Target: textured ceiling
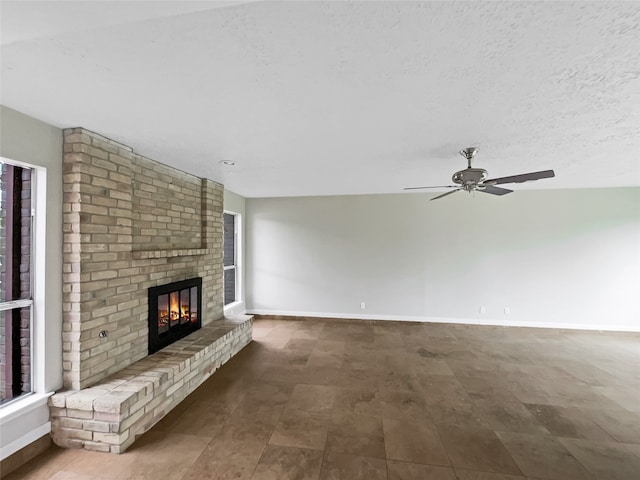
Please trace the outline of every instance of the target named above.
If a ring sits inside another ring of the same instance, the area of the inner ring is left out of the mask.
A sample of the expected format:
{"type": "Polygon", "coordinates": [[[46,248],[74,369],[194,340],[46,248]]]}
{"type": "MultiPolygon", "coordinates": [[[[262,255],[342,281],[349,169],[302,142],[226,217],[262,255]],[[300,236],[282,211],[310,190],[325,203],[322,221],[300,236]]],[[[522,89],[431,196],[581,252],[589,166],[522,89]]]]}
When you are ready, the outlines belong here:
{"type": "Polygon", "coordinates": [[[574,188],[640,185],[640,2],[160,2],[148,1],[118,2],[2,2],[1,103],[60,127],[82,126],[125,143],[148,157],[224,183],[227,188],[247,197],[401,192],[404,186],[449,184],[452,172],[467,166],[457,151],[469,145],[480,148],[473,166],[485,167],[493,177],[554,168],[556,177],[515,188],[574,188]],[[236,160],[236,167],[222,167],[219,160],[236,160]]]}

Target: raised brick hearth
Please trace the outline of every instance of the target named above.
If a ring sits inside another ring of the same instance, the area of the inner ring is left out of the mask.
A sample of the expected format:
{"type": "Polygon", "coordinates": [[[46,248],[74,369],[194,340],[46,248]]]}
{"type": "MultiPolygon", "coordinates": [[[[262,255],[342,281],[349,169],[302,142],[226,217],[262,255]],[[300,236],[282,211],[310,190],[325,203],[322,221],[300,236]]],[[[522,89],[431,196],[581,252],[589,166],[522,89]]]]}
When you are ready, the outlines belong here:
{"type": "Polygon", "coordinates": [[[247,315],[214,322],[183,339],[129,366],[89,388],[78,391],[68,390],[54,395],[50,401],[53,440],[60,446],[116,453],[122,453],[135,441],[136,437],[148,430],[192,392],[217,369],[251,341],[252,333],[252,319],[247,315]]]}
{"type": "Polygon", "coordinates": [[[124,451],[138,434],[143,433],[197,386],[219,365],[251,340],[251,320],[233,323],[223,319],[223,294],[222,235],[223,185],[190,175],[136,154],[131,148],[81,128],[64,130],[64,160],[63,369],[65,390],[51,398],[53,438],[60,445],[116,452],[124,451]],[[148,357],[148,288],[202,276],[202,330],[148,357]]]}

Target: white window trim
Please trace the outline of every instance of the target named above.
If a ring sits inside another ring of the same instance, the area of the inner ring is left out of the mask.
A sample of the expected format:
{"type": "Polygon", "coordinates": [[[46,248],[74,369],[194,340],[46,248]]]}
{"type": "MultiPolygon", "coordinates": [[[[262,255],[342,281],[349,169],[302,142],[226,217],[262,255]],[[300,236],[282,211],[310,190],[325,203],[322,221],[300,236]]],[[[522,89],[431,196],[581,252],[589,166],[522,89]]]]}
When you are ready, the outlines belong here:
{"type": "Polygon", "coordinates": [[[235,216],[234,227],[234,241],[235,245],[234,260],[234,266],[223,267],[223,270],[235,269],[235,286],[236,300],[224,306],[224,313],[227,314],[239,313],[239,310],[244,310],[244,280],[242,274],[243,270],[242,267],[243,261],[242,240],[243,231],[241,227],[243,218],[241,213],[225,209],[222,213],[233,215],[235,216]]]}
{"type": "Polygon", "coordinates": [[[27,408],[34,402],[34,393],[40,398],[44,395],[48,396],[52,392],[46,392],[45,385],[45,370],[46,366],[45,351],[46,340],[45,335],[45,257],[46,209],[46,168],[7,158],[0,157],[1,162],[16,166],[32,170],[31,187],[32,213],[31,251],[32,259],[32,298],[28,300],[22,300],[4,303],[2,310],[13,308],[17,306],[31,306],[31,386],[32,392],[21,396],[0,407],[0,423],[6,420],[6,416],[13,416],[23,405],[27,408]]]}
{"type": "Polygon", "coordinates": [[[32,208],[35,213],[32,223],[32,318],[32,379],[32,393],[23,395],[0,407],[0,429],[3,433],[0,437],[0,459],[4,459],[42,437],[51,431],[51,422],[46,420],[49,410],[47,404],[48,399],[53,393],[46,390],[47,365],[46,364],[47,340],[45,336],[45,292],[47,269],[46,271],[47,193],[47,168],[0,156],[1,161],[14,165],[30,168],[32,172],[32,208]]]}

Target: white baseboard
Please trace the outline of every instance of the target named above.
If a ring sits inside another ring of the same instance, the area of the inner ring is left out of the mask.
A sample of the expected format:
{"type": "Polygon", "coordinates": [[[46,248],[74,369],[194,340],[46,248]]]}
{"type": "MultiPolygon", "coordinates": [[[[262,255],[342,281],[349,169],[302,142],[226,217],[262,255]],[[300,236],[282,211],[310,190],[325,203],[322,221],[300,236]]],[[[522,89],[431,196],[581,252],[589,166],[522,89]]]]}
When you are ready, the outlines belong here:
{"type": "Polygon", "coordinates": [[[6,445],[0,446],[0,459],[3,460],[19,450],[29,445],[44,436],[49,434],[51,431],[51,423],[48,422],[35,429],[30,431],[14,441],[6,445]]]}
{"type": "Polygon", "coordinates": [[[54,392],[50,392],[45,394],[33,393],[17,399],[3,406],[0,410],[0,429],[2,433],[0,437],[0,461],[4,459],[42,437],[50,433],[52,424],[48,421],[49,415],[48,399],[54,392]]]}
{"type": "Polygon", "coordinates": [[[273,310],[248,309],[245,314],[262,315],[271,315],[345,319],[364,320],[400,321],[410,322],[441,323],[479,325],[513,327],[545,328],[602,331],[640,332],[640,324],[636,326],[600,324],[586,324],[562,322],[533,322],[529,321],[519,322],[512,320],[505,320],[488,318],[486,319],[464,318],[436,317],[404,316],[380,315],[371,315],[343,313],[305,312],[295,311],[273,310]]]}

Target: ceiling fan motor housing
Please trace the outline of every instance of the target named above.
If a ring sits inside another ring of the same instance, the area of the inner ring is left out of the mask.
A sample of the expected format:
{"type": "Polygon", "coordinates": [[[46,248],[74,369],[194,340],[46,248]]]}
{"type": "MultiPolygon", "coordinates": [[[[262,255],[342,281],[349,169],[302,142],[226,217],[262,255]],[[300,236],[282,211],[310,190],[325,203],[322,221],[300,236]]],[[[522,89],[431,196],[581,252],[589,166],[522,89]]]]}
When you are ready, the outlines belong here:
{"type": "Polygon", "coordinates": [[[452,177],[452,181],[457,184],[462,185],[463,188],[468,191],[473,190],[479,185],[477,184],[487,179],[488,175],[486,169],[476,168],[469,168],[456,172],[452,177]]]}

